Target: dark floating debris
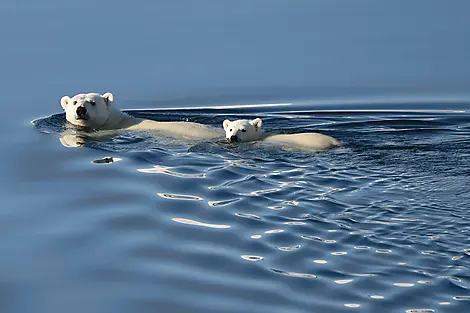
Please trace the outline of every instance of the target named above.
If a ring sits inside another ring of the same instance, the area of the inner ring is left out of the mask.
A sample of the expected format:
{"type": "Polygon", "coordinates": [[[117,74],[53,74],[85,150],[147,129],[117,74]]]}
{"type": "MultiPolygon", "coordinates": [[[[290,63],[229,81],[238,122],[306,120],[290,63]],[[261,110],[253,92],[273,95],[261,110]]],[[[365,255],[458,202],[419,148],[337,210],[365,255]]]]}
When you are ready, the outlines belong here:
{"type": "Polygon", "coordinates": [[[108,164],[116,162],[122,160],[118,158],[109,157],[105,157],[105,158],[94,160],[93,159],[92,163],[99,164],[108,164]]]}

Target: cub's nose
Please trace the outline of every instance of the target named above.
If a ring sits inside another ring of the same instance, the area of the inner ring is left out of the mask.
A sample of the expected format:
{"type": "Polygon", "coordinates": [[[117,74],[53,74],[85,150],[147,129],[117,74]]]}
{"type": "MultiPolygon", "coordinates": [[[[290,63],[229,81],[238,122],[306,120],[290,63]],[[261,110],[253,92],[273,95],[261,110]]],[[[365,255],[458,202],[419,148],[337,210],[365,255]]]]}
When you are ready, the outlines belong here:
{"type": "Polygon", "coordinates": [[[85,115],[86,115],[87,111],[85,107],[78,107],[76,110],[76,112],[77,116],[81,117],[85,115]]]}
{"type": "Polygon", "coordinates": [[[238,136],[236,135],[232,135],[229,140],[231,141],[229,142],[234,142],[238,141],[238,136]]]}

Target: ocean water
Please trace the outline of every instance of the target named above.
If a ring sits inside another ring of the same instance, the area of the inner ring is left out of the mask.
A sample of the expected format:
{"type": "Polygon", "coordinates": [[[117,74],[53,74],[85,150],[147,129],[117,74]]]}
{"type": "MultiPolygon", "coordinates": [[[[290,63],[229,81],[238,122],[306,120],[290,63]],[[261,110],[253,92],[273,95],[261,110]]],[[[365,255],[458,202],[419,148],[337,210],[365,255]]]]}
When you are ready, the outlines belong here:
{"type": "Polygon", "coordinates": [[[245,1],[92,1],[68,2],[49,0],[41,2],[4,0],[0,5],[0,86],[2,111],[0,169],[0,312],[116,312],[411,312],[470,313],[470,151],[470,63],[468,58],[470,31],[470,3],[460,0],[451,3],[422,1],[245,1]],[[258,143],[229,144],[222,139],[203,141],[170,140],[147,132],[121,132],[111,135],[75,133],[66,123],[59,102],[62,95],[110,91],[115,95],[116,105],[135,116],[157,120],[192,121],[221,128],[224,119],[261,117],[266,133],[320,132],[336,137],[343,145],[327,151],[304,151],[258,143]],[[65,147],[60,139],[65,133],[82,146],[74,148],[65,147]]]}
{"type": "MultiPolygon", "coordinates": [[[[435,310],[423,312],[469,312],[470,214],[469,112],[466,104],[454,104],[455,109],[387,110],[361,109],[323,110],[302,102],[297,106],[277,106],[260,108],[129,111],[136,116],[158,120],[190,120],[221,128],[222,120],[261,116],[267,132],[322,132],[340,139],[342,147],[323,152],[298,151],[260,143],[227,144],[223,139],[197,142],[172,141],[147,133],[125,132],[115,136],[81,138],[82,148],[64,150],[62,159],[54,158],[54,167],[41,165],[39,183],[44,185],[44,176],[49,176],[45,190],[67,189],[57,204],[50,203],[44,216],[55,216],[36,230],[44,236],[55,238],[46,251],[46,263],[51,254],[58,256],[57,265],[66,264],[62,279],[55,287],[67,298],[76,293],[70,282],[87,287],[79,292],[91,302],[82,305],[84,312],[101,307],[116,312],[187,312],[191,311],[210,312],[347,312],[355,309],[361,312],[403,312],[414,309],[435,310]]],[[[65,126],[63,113],[33,121],[36,129],[43,133],[62,150],[59,139],[65,126]]],[[[62,297],[52,302],[66,304],[62,297]]]]}

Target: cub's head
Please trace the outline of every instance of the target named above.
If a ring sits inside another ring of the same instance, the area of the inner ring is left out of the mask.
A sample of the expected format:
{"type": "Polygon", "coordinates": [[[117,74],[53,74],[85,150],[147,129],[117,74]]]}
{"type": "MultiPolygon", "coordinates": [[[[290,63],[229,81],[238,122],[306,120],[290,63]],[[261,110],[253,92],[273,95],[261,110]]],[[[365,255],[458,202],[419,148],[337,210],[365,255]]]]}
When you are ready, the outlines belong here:
{"type": "Polygon", "coordinates": [[[226,139],[231,142],[244,142],[257,140],[261,139],[262,132],[261,129],[262,121],[259,117],[250,121],[248,120],[240,120],[232,121],[226,120],[222,123],[226,134],[226,139]]]}
{"type": "Polygon", "coordinates": [[[68,96],[61,97],[61,106],[66,111],[66,120],[75,125],[80,126],[94,128],[98,128],[104,125],[111,115],[111,110],[113,102],[113,95],[110,93],[106,93],[102,95],[95,93],[90,93],[86,94],[78,94],[71,98],[68,96]]]}

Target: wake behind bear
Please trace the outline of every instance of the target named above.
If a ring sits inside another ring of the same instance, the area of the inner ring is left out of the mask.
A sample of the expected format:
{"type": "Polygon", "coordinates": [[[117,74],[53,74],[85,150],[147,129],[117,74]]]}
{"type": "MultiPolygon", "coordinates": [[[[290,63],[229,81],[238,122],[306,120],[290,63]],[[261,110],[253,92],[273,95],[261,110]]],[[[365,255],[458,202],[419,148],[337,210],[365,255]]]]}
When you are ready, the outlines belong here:
{"type": "Polygon", "coordinates": [[[102,95],[97,93],[78,94],[73,97],[65,96],[61,98],[61,105],[66,114],[66,120],[72,124],[94,130],[116,130],[120,129],[131,130],[157,130],[169,136],[187,139],[210,139],[224,136],[221,130],[201,124],[190,122],[159,122],[151,120],[141,119],[133,117],[125,113],[114,107],[114,96],[109,92],[102,95]]]}
{"type": "Polygon", "coordinates": [[[335,147],[340,145],[338,141],[334,138],[323,134],[317,133],[277,134],[264,134],[261,129],[262,121],[259,117],[250,121],[248,120],[238,120],[234,121],[226,120],[223,123],[223,127],[226,133],[226,139],[231,142],[239,142],[262,141],[292,146],[294,147],[308,149],[325,149],[335,147]]]}

